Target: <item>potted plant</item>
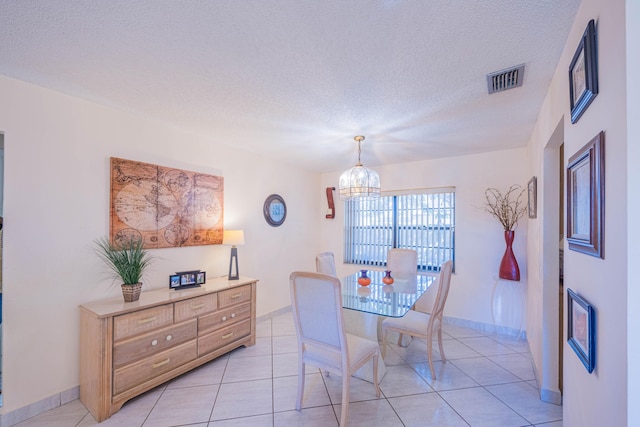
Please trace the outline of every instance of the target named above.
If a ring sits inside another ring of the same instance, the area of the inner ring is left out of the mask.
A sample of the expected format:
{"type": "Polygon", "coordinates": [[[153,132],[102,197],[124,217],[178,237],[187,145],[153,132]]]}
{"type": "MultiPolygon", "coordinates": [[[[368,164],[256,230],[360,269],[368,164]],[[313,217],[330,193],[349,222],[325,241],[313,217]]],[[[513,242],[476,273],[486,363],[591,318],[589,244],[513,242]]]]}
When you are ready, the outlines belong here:
{"type": "Polygon", "coordinates": [[[507,246],[500,265],[499,276],[501,279],[520,281],[520,271],[512,249],[512,246],[519,220],[524,214],[527,208],[521,199],[525,191],[520,185],[513,185],[504,193],[495,188],[487,188],[485,191],[485,210],[498,219],[504,229],[505,242],[507,246]]]}
{"type": "Polygon", "coordinates": [[[106,237],[95,240],[96,252],[100,259],[102,259],[112,272],[114,279],[120,279],[122,282],[121,286],[125,302],[137,301],[140,295],[142,284],[142,277],[146,269],[150,264],[153,258],[144,247],[144,243],[142,239],[132,238],[123,243],[114,244],[106,237]]]}

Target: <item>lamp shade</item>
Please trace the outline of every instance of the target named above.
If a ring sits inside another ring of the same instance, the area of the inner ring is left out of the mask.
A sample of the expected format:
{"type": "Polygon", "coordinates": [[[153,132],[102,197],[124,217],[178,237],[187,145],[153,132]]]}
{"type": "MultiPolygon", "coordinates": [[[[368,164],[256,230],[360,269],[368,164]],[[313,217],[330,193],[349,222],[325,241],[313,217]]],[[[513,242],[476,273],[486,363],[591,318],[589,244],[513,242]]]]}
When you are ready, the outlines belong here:
{"type": "Polygon", "coordinates": [[[245,241],[244,240],[244,234],[243,230],[224,230],[223,237],[223,244],[228,245],[235,246],[244,245],[245,241]]]}
{"type": "Polygon", "coordinates": [[[349,199],[357,197],[380,197],[380,179],[378,173],[359,164],[342,173],[339,180],[339,195],[341,199],[349,199]]]}
{"type": "Polygon", "coordinates": [[[366,137],[359,135],[354,137],[358,147],[358,161],[356,165],[348,170],[342,173],[339,179],[339,195],[341,199],[346,200],[361,197],[380,197],[380,179],[378,173],[363,166],[360,159],[361,151],[361,143],[366,137]]]}

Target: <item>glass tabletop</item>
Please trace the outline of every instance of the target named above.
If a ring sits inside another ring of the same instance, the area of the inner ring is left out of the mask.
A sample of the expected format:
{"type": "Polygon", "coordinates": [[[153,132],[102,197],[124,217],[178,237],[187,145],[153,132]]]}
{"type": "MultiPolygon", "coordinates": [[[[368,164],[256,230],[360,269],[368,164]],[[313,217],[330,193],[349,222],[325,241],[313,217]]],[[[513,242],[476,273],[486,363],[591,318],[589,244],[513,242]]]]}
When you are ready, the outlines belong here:
{"type": "Polygon", "coordinates": [[[435,281],[437,277],[424,275],[394,276],[394,284],[386,285],[381,281],[384,276],[384,271],[369,270],[367,274],[371,279],[371,284],[367,286],[360,286],[357,281],[360,273],[355,273],[341,279],[342,285],[342,296],[343,308],[392,317],[403,317],[418,299],[435,281]]]}

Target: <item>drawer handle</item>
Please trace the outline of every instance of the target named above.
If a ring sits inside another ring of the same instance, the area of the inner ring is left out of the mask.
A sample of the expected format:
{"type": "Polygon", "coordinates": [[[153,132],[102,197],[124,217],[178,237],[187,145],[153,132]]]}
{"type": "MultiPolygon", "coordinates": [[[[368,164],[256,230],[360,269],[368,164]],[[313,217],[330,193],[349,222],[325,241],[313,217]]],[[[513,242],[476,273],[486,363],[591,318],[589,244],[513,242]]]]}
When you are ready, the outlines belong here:
{"type": "Polygon", "coordinates": [[[168,358],[160,362],[154,363],[152,366],[154,369],[165,365],[169,363],[170,359],[171,358],[168,358]]]}
{"type": "Polygon", "coordinates": [[[243,295],[240,293],[236,293],[238,294],[235,294],[231,296],[230,295],[230,299],[237,299],[241,297],[243,295]]]}
{"type": "Polygon", "coordinates": [[[138,320],[138,324],[140,324],[140,325],[155,321],[156,320],[156,316],[154,316],[144,319],[142,319],[138,320]]]}
{"type": "Polygon", "coordinates": [[[156,346],[158,343],[158,341],[154,339],[151,343],[152,346],[156,346]]]}
{"type": "Polygon", "coordinates": [[[199,310],[206,306],[204,305],[206,304],[202,303],[197,305],[192,306],[193,311],[194,310],[199,310]]]}
{"type": "Polygon", "coordinates": [[[224,315],[222,318],[222,321],[226,321],[227,319],[226,315],[225,317],[224,315]]]}
{"type": "Polygon", "coordinates": [[[231,316],[233,318],[235,318],[236,314],[234,313],[232,313],[231,316]]]}
{"type": "Polygon", "coordinates": [[[232,332],[227,334],[226,334],[221,337],[223,339],[227,339],[233,336],[235,334],[232,332]]]}
{"type": "Polygon", "coordinates": [[[172,339],[172,335],[167,335],[166,340],[166,341],[170,341],[172,339]]]}

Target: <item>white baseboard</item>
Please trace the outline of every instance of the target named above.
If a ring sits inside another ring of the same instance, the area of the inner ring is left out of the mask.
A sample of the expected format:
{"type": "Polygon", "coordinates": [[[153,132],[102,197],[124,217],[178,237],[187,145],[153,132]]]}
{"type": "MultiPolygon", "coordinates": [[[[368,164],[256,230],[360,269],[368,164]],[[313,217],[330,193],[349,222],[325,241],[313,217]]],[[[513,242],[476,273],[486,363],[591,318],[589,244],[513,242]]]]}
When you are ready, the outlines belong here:
{"type": "MultiPolygon", "coordinates": [[[[10,427],[21,422],[67,403],[73,400],[78,399],[80,395],[79,386],[76,386],[26,406],[4,414],[0,415],[0,427],[10,427]]],[[[516,336],[520,339],[526,339],[526,332],[508,328],[500,328],[497,331],[495,325],[448,317],[443,317],[443,323],[466,327],[491,333],[494,332],[516,336]]],[[[541,400],[551,403],[561,404],[561,396],[560,392],[549,390],[541,390],[541,400]]],[[[287,306],[260,316],[255,320],[258,322],[274,318],[287,313],[291,311],[291,306],[287,306]]]]}
{"type": "Polygon", "coordinates": [[[545,402],[561,406],[562,404],[562,395],[560,391],[556,390],[540,389],[540,399],[545,402]]]}
{"type": "MultiPolygon", "coordinates": [[[[23,407],[0,415],[0,427],[10,427],[21,422],[60,406],[79,398],[80,394],[78,385],[69,389],[23,407]]],[[[291,311],[291,306],[287,306],[256,318],[258,322],[274,318],[291,311]]]]}
{"type": "Polygon", "coordinates": [[[555,404],[561,406],[562,404],[562,392],[558,389],[553,390],[540,387],[540,377],[537,369],[534,363],[531,364],[533,369],[536,382],[536,387],[539,392],[540,400],[548,403],[555,404]]]}
{"type": "Polygon", "coordinates": [[[526,340],[526,331],[503,326],[497,326],[490,324],[463,319],[444,316],[443,319],[443,323],[464,327],[482,331],[486,333],[497,333],[512,336],[518,339],[526,340]]]}
{"type": "Polygon", "coordinates": [[[256,320],[256,324],[262,321],[271,319],[287,313],[291,312],[292,308],[291,306],[287,306],[271,312],[260,316],[257,316],[256,320]]]}
{"type": "Polygon", "coordinates": [[[78,399],[80,395],[79,386],[76,386],[69,389],[23,407],[7,413],[2,414],[0,417],[0,427],[10,427],[21,422],[38,415],[65,404],[71,401],[78,399]]]}

